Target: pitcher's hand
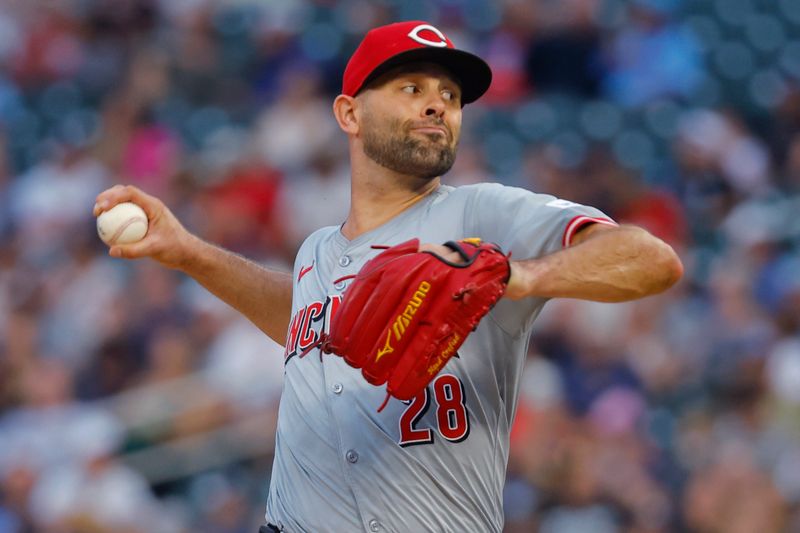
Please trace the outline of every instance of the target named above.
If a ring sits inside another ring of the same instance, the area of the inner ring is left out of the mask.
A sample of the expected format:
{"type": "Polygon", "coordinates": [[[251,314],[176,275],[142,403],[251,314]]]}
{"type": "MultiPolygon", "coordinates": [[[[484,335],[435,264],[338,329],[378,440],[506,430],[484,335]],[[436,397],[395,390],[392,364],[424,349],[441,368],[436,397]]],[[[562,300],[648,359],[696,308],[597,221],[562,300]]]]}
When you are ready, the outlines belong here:
{"type": "Polygon", "coordinates": [[[145,193],[135,186],[127,185],[116,185],[102,192],[97,196],[93,214],[97,216],[117,204],[124,202],[132,202],[142,207],[148,218],[148,230],[146,236],[140,241],[129,244],[117,244],[110,247],[109,254],[113,257],[131,259],[150,257],[169,268],[180,269],[192,258],[192,251],[199,239],[187,231],[169,209],[157,198],[145,193]]]}

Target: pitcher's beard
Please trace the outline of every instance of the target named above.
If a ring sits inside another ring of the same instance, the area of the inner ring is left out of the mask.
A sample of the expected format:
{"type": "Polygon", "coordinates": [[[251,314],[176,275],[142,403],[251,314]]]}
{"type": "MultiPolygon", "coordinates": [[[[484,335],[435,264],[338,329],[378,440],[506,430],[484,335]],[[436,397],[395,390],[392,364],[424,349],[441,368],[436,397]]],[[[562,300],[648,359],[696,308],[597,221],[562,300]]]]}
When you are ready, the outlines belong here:
{"type": "MultiPolygon", "coordinates": [[[[444,174],[453,166],[455,158],[455,147],[432,140],[414,139],[398,121],[393,121],[387,129],[382,132],[369,129],[365,129],[363,140],[365,154],[380,165],[399,173],[418,177],[429,180],[444,174]]],[[[438,139],[442,138],[438,135],[434,135],[438,139]]]]}

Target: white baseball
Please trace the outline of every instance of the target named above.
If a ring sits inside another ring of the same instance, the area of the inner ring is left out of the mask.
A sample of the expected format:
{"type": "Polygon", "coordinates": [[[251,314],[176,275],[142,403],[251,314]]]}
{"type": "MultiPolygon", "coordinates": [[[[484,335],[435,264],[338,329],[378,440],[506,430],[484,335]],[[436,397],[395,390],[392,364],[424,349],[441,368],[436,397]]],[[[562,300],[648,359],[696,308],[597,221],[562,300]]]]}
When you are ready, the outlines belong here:
{"type": "Polygon", "coordinates": [[[148,227],[148,219],[143,209],[135,203],[125,202],[116,205],[98,216],[96,221],[98,234],[105,243],[110,246],[117,244],[129,244],[139,241],[146,235],[148,227]]]}

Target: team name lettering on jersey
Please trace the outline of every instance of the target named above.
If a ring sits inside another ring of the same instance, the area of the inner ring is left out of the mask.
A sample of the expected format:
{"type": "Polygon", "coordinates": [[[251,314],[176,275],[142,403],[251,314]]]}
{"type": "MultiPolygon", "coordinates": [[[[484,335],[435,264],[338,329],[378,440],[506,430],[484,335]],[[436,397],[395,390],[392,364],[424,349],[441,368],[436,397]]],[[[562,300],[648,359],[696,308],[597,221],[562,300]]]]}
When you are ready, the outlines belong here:
{"type": "Polygon", "coordinates": [[[342,295],[330,295],[324,301],[314,301],[302,308],[292,317],[287,334],[284,356],[286,364],[291,357],[297,355],[316,343],[321,332],[330,333],[331,320],[338,310],[342,299],[342,295]]]}

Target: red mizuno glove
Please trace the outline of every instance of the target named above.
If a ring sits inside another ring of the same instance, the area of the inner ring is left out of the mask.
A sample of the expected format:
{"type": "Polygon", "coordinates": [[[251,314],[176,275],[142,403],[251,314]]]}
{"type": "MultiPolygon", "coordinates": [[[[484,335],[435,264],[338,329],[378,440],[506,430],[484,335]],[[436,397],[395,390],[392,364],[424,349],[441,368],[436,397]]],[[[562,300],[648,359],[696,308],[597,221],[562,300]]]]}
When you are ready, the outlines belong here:
{"type": "Polygon", "coordinates": [[[482,242],[478,239],[468,239],[444,244],[462,257],[463,263],[450,262],[432,252],[419,252],[419,239],[413,239],[387,249],[364,265],[346,291],[340,308],[333,319],[330,336],[322,344],[322,350],[342,356],[349,365],[361,369],[366,380],[373,385],[387,384],[387,402],[390,395],[402,400],[412,399],[432,380],[463,343],[466,338],[504,293],[510,274],[509,259],[496,245],[482,242]]]}

